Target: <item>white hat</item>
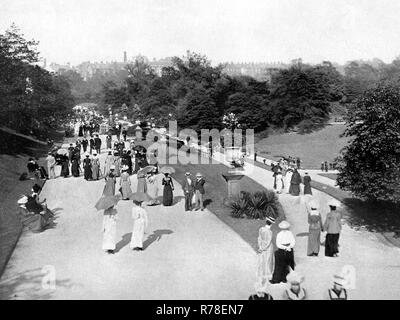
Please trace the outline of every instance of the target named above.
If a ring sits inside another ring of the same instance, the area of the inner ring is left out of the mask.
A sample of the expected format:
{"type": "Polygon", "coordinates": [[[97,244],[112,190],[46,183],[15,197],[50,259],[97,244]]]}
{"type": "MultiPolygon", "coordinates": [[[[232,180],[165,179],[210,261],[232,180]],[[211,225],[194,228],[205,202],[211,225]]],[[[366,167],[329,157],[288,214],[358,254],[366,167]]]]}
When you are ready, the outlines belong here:
{"type": "Polygon", "coordinates": [[[202,177],[202,174],[201,173],[197,173],[196,176],[197,177],[202,177]]]}
{"type": "Polygon", "coordinates": [[[313,210],[315,210],[319,209],[319,205],[317,201],[314,199],[312,200],[311,200],[308,204],[311,210],[315,209],[313,210]]]}
{"type": "Polygon", "coordinates": [[[115,165],[112,165],[111,164],[110,169],[114,170],[115,169],[115,165]]]}
{"type": "Polygon", "coordinates": [[[122,168],[122,170],[129,170],[129,167],[126,165],[125,164],[122,168]]]}
{"type": "Polygon", "coordinates": [[[335,274],[333,277],[333,281],[334,283],[339,285],[344,286],[346,282],[345,276],[344,276],[343,272],[342,272],[335,274]]]}
{"type": "Polygon", "coordinates": [[[278,225],[280,229],[289,229],[290,227],[290,223],[285,220],[283,220],[283,221],[278,224],[280,225],[278,225]]]}
{"type": "Polygon", "coordinates": [[[305,279],[304,276],[291,269],[289,273],[286,278],[287,282],[291,284],[301,284],[304,280],[305,279]]]}

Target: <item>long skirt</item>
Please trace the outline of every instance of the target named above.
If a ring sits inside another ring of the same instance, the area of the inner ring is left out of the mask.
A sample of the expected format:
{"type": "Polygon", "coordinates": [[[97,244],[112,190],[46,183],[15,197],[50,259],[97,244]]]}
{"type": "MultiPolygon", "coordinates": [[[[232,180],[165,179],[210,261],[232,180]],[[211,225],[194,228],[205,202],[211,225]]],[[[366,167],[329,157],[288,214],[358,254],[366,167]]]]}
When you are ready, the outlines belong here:
{"type": "Polygon", "coordinates": [[[103,195],[106,196],[114,196],[115,194],[115,181],[114,179],[110,179],[108,180],[107,180],[103,190],[103,195]]]}
{"type": "Polygon", "coordinates": [[[274,267],[274,258],[273,245],[271,244],[269,248],[266,250],[258,254],[257,279],[262,283],[272,278],[274,267]]]}
{"type": "Polygon", "coordinates": [[[144,178],[138,178],[137,181],[138,181],[137,186],[137,192],[142,192],[146,193],[147,192],[147,188],[146,179],[144,178]]]}
{"type": "Polygon", "coordinates": [[[330,233],[326,234],[325,247],[325,256],[327,256],[331,257],[335,254],[339,253],[338,246],[339,236],[340,234],[339,233],[335,234],[328,234],[330,233]]]}
{"type": "Polygon", "coordinates": [[[290,193],[290,189],[291,183],[290,183],[292,175],[292,173],[291,172],[287,172],[285,178],[284,185],[285,183],[285,191],[286,193],[290,193]]]}
{"type": "Polygon", "coordinates": [[[320,249],[320,238],[321,230],[319,229],[309,229],[308,243],[307,250],[307,255],[318,254],[320,249]]]}
{"type": "Polygon", "coordinates": [[[75,177],[79,177],[80,173],[79,166],[77,162],[73,162],[71,166],[71,171],[73,176],[75,177]]]}
{"type": "Polygon", "coordinates": [[[310,184],[305,184],[304,187],[304,193],[305,195],[308,194],[312,195],[312,192],[310,184]]]}
{"type": "Polygon", "coordinates": [[[287,251],[282,249],[278,249],[275,253],[275,266],[273,275],[271,283],[278,283],[282,282],[286,283],[287,282],[286,277],[288,275],[289,271],[289,267],[290,267],[294,270],[295,266],[294,259],[294,253],[293,248],[291,251],[287,251]]]}
{"type": "Polygon", "coordinates": [[[85,168],[84,166],[84,178],[85,180],[89,180],[92,179],[92,171],[90,166],[86,166],[85,168]]]}
{"type": "Polygon", "coordinates": [[[298,196],[300,193],[300,186],[297,184],[291,184],[290,187],[289,192],[291,195],[298,196]]]}
{"type": "Polygon", "coordinates": [[[112,149],[112,147],[111,138],[110,140],[106,140],[106,148],[108,149],[112,149]]]}
{"type": "Polygon", "coordinates": [[[172,187],[169,185],[165,185],[163,191],[163,205],[166,206],[171,206],[173,202],[173,196],[172,187]]]}
{"type": "Polygon", "coordinates": [[[103,240],[102,249],[105,250],[115,250],[116,246],[116,239],[117,229],[116,216],[114,215],[104,215],[103,220],[103,240]]]}
{"type": "Polygon", "coordinates": [[[143,248],[143,244],[145,227],[145,223],[144,219],[138,219],[134,221],[134,222],[130,246],[131,249],[138,248],[143,248]]]}
{"type": "Polygon", "coordinates": [[[100,169],[98,165],[92,165],[92,179],[94,180],[98,180],[100,175],[100,169]]]}
{"type": "Polygon", "coordinates": [[[63,162],[62,164],[61,175],[65,177],[67,177],[69,174],[69,167],[68,162],[63,162]]]}

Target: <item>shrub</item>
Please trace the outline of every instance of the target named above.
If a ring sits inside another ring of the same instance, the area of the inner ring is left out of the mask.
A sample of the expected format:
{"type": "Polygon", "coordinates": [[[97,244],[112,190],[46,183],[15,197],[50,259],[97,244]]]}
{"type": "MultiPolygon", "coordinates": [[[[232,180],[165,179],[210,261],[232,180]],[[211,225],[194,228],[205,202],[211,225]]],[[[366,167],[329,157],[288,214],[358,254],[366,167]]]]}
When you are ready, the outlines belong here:
{"type": "Polygon", "coordinates": [[[253,219],[264,219],[268,216],[270,217],[277,218],[282,210],[280,210],[280,204],[276,195],[274,192],[269,190],[270,191],[259,191],[252,194],[248,192],[241,192],[241,195],[232,199],[228,204],[228,206],[231,210],[232,217],[241,218],[245,217],[253,219]]]}

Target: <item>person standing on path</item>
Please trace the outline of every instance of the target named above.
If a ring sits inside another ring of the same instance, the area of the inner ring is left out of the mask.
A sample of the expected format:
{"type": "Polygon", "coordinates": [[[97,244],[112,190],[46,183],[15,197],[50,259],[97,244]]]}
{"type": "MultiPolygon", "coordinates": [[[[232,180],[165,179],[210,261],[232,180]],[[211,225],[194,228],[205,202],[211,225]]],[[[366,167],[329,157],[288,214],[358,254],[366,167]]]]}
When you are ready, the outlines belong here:
{"type": "Polygon", "coordinates": [[[142,170],[139,170],[137,174],[137,192],[141,192],[145,193],[147,192],[147,188],[146,175],[142,170]]]}
{"type": "Polygon", "coordinates": [[[91,160],[89,157],[89,154],[86,154],[86,158],[83,161],[84,175],[84,179],[88,181],[92,179],[92,172],[91,165],[92,167],[91,160]]]}
{"type": "Polygon", "coordinates": [[[323,231],[323,227],[322,220],[320,213],[318,209],[319,207],[315,200],[311,200],[309,204],[308,217],[309,231],[307,251],[307,256],[318,256],[320,248],[320,239],[321,231],[323,231]]]}
{"type": "Polygon", "coordinates": [[[281,230],[276,237],[276,245],[278,249],[275,252],[275,264],[273,276],[270,282],[274,284],[282,282],[286,282],[286,277],[289,272],[290,267],[293,271],[295,267],[294,257],[294,253],[293,249],[295,245],[295,239],[293,233],[289,229],[291,224],[285,220],[278,225],[281,230]]]}
{"type": "Polygon", "coordinates": [[[114,164],[114,158],[111,150],[109,150],[105,160],[104,173],[103,173],[105,177],[107,177],[110,171],[111,166],[115,165],[114,164]]]}
{"type": "Polygon", "coordinates": [[[185,181],[183,185],[183,189],[185,197],[185,211],[191,211],[193,206],[192,205],[192,201],[194,189],[194,184],[192,179],[191,178],[191,174],[188,172],[186,172],[185,175],[185,181]]]}
{"type": "Polygon", "coordinates": [[[48,171],[49,177],[49,179],[54,179],[55,177],[55,168],[56,162],[55,158],[51,152],[49,152],[47,158],[46,157],[48,171]]]}
{"type": "Polygon", "coordinates": [[[72,157],[71,164],[71,174],[75,177],[79,177],[80,175],[80,156],[79,158],[78,154],[74,153],[72,157]]]}
{"type": "Polygon", "coordinates": [[[129,200],[129,198],[132,194],[130,177],[127,171],[128,171],[128,167],[126,166],[125,165],[122,169],[122,173],[120,179],[120,185],[122,197],[123,200],[129,200]]]}
{"type": "Polygon", "coordinates": [[[271,217],[266,217],[266,226],[259,228],[258,245],[258,257],[257,278],[258,282],[264,285],[272,278],[274,267],[274,249],[272,241],[272,232],[270,227],[275,221],[275,219],[271,217]]]}
{"type": "Polygon", "coordinates": [[[143,251],[143,244],[145,231],[148,226],[148,217],[147,212],[144,207],[145,206],[144,202],[140,201],[133,201],[134,205],[132,209],[133,228],[132,232],[132,236],[130,244],[130,248],[133,250],[138,250],[143,251]]]}
{"type": "Polygon", "coordinates": [[[312,195],[311,184],[311,178],[308,173],[309,172],[305,172],[305,176],[303,177],[304,191],[304,195],[306,195],[307,194],[312,195]]]}
{"type": "Polygon", "coordinates": [[[162,181],[162,185],[164,186],[163,193],[163,205],[166,206],[171,206],[173,203],[173,193],[174,187],[172,179],[169,175],[169,173],[165,173],[163,178],[162,181]]]}
{"type": "Polygon", "coordinates": [[[305,289],[301,286],[302,282],[304,282],[304,276],[303,276],[292,270],[291,270],[286,279],[289,285],[289,287],[285,289],[283,296],[284,301],[285,300],[306,300],[307,298],[307,294],[305,289]]]}
{"type": "Polygon", "coordinates": [[[87,152],[88,143],[89,143],[86,137],[85,136],[82,140],[81,145],[82,143],[83,153],[85,153],[87,152]]]}
{"type": "Polygon", "coordinates": [[[293,169],[290,167],[288,167],[285,178],[285,191],[286,193],[290,193],[291,180],[293,173],[293,169]]]}
{"type": "Polygon", "coordinates": [[[108,149],[112,149],[112,137],[109,133],[106,137],[106,148],[108,149]]]}
{"type": "Polygon", "coordinates": [[[291,195],[298,196],[299,196],[300,192],[300,191],[301,176],[295,167],[293,174],[291,178],[290,187],[289,191],[291,195]]]}
{"type": "Polygon", "coordinates": [[[201,209],[202,212],[204,210],[203,197],[205,193],[205,191],[204,187],[205,181],[201,173],[197,173],[196,176],[196,180],[194,184],[195,198],[196,203],[196,207],[195,209],[196,211],[200,209],[201,209]]]}
{"type": "Polygon", "coordinates": [[[89,144],[90,149],[90,153],[91,155],[94,149],[95,151],[95,141],[92,135],[90,135],[89,144]]]}
{"type": "Polygon", "coordinates": [[[281,194],[284,188],[284,183],[282,174],[281,170],[278,170],[275,177],[276,192],[279,194],[281,194]]]}
{"type": "Polygon", "coordinates": [[[103,195],[106,196],[113,196],[115,195],[115,191],[116,177],[114,173],[114,167],[112,166],[111,165],[110,172],[105,178],[106,182],[105,186],[103,190],[103,195]]]}
{"type": "Polygon", "coordinates": [[[65,178],[67,178],[69,175],[69,159],[67,155],[68,154],[64,154],[63,156],[62,154],[61,167],[62,165],[61,171],[61,175],[65,178]]]}
{"type": "Polygon", "coordinates": [[[95,147],[95,149],[100,156],[101,153],[101,143],[102,145],[101,139],[100,139],[98,134],[97,133],[94,139],[95,147]]]}
{"type": "Polygon", "coordinates": [[[100,162],[99,158],[96,151],[95,153],[94,151],[92,161],[92,179],[94,180],[98,180],[100,176],[100,162]]]}
{"type": "Polygon", "coordinates": [[[341,222],[342,217],[341,213],[336,210],[337,206],[335,202],[332,201],[328,203],[331,211],[327,214],[323,229],[327,232],[326,236],[325,245],[325,256],[333,257],[337,257],[339,252],[338,247],[338,243],[341,230],[342,226],[342,220],[341,222]]]}
{"type": "Polygon", "coordinates": [[[112,207],[109,208],[105,210],[104,209],[103,220],[103,240],[102,249],[108,253],[109,254],[113,254],[116,247],[117,225],[117,212],[116,208],[112,207]]]}

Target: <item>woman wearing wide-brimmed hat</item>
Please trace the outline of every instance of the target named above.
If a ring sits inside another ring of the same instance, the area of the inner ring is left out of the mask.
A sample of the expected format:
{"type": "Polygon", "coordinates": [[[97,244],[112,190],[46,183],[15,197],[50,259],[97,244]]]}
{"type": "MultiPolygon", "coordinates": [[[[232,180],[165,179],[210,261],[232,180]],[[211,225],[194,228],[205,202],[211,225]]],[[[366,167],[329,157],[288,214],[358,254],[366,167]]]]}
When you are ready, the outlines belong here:
{"type": "Polygon", "coordinates": [[[290,223],[284,219],[278,226],[282,230],[277,234],[276,241],[276,245],[278,249],[275,252],[275,264],[274,271],[271,283],[275,283],[286,282],[286,277],[289,272],[289,268],[294,269],[295,265],[294,260],[294,253],[293,249],[295,245],[295,238],[293,234],[289,229],[290,227],[290,223]]]}
{"type": "Polygon", "coordinates": [[[306,290],[302,287],[302,283],[304,282],[304,276],[296,272],[291,269],[289,274],[287,275],[286,279],[288,284],[288,288],[285,289],[283,295],[283,299],[286,300],[306,300],[307,298],[307,294],[306,290]]]}
{"type": "Polygon", "coordinates": [[[134,222],[133,225],[132,235],[130,244],[130,248],[134,250],[143,250],[143,244],[145,231],[148,225],[148,217],[147,212],[145,209],[145,203],[151,199],[146,193],[141,192],[137,192],[131,195],[131,199],[133,199],[132,218],[134,222]]]}

